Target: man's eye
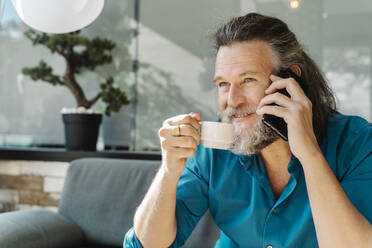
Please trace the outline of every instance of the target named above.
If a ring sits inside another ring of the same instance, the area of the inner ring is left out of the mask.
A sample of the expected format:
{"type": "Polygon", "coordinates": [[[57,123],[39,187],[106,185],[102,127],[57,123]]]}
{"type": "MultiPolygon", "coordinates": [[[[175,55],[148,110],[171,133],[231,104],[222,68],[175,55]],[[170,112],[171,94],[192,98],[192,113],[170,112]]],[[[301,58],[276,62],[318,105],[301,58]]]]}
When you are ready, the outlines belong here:
{"type": "Polygon", "coordinates": [[[226,82],[220,82],[219,84],[218,82],[218,87],[224,87],[228,85],[228,83],[226,82]]]}
{"type": "Polygon", "coordinates": [[[245,83],[249,83],[255,81],[257,81],[253,78],[245,78],[244,81],[245,83]]]}

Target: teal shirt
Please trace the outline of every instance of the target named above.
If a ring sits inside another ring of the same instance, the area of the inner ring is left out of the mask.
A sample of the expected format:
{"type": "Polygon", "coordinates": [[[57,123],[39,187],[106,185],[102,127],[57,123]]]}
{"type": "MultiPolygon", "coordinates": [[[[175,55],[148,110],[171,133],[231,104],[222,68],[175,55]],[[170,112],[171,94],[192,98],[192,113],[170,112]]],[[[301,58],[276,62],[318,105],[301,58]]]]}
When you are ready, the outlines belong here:
{"type": "MultiPolygon", "coordinates": [[[[206,148],[200,145],[194,157],[189,159],[178,183],[176,213],[178,229],[176,238],[171,247],[181,247],[189,236],[200,219],[209,208],[214,221],[220,229],[220,238],[214,246],[220,248],[247,247],[266,247],[270,245],[275,248],[303,247],[318,247],[315,229],[312,217],[303,170],[299,161],[293,155],[288,165],[288,170],[291,176],[287,185],[279,198],[275,199],[268,179],[263,161],[259,155],[235,155],[229,151],[206,148]]],[[[359,117],[336,114],[329,118],[328,129],[328,136],[321,144],[322,151],[329,164],[346,193],[357,209],[372,223],[372,124],[359,117]]],[[[124,247],[142,247],[131,228],[126,235],[124,242],[124,247]]]]}

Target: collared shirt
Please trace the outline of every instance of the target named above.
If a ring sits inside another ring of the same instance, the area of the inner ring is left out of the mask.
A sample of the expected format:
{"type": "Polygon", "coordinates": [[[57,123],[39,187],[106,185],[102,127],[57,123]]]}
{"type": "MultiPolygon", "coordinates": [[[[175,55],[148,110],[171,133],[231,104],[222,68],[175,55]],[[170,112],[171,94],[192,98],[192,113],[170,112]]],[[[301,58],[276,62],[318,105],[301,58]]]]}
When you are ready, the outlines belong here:
{"type": "MultiPolygon", "coordinates": [[[[189,236],[199,220],[209,208],[214,221],[220,229],[220,238],[214,246],[220,248],[251,247],[268,247],[281,248],[296,247],[309,248],[318,247],[316,235],[303,170],[299,160],[292,156],[288,165],[290,176],[288,183],[278,199],[274,197],[262,158],[258,154],[249,156],[233,154],[229,151],[205,148],[200,144],[194,157],[189,159],[178,183],[176,208],[177,228],[176,238],[171,247],[181,247],[189,236]]],[[[372,223],[372,124],[359,117],[336,114],[329,118],[328,127],[328,135],[321,145],[321,150],[347,195],[357,209],[372,223]]],[[[142,247],[135,235],[133,229],[129,229],[124,241],[124,247],[142,247]]]]}

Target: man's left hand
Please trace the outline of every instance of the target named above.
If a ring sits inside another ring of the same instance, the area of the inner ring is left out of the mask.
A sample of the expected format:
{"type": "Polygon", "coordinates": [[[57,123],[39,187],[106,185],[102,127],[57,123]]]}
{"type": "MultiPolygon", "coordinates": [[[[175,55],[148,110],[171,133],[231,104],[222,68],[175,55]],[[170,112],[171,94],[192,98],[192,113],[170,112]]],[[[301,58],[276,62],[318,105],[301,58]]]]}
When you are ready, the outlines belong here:
{"type": "Polygon", "coordinates": [[[288,132],[288,140],[291,151],[298,159],[306,158],[315,154],[320,151],[314,132],[312,120],[312,102],[309,100],[300,86],[293,78],[286,78],[284,79],[275,75],[271,75],[270,78],[272,81],[271,85],[265,90],[266,96],[262,98],[258,106],[256,113],[260,115],[269,114],[283,118],[287,124],[288,132]],[[289,94],[290,98],[285,95],[281,94],[275,91],[285,88],[289,94]],[[278,106],[268,104],[277,104],[278,106]]]}

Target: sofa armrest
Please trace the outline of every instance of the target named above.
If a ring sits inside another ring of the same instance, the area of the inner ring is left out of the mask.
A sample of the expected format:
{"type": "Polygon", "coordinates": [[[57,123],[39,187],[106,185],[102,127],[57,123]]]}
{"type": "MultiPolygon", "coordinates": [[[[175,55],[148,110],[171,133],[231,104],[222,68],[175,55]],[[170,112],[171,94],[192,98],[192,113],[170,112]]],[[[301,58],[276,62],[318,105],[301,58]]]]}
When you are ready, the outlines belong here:
{"type": "Polygon", "coordinates": [[[47,210],[38,210],[27,210],[4,213],[0,214],[0,248],[46,248],[73,247],[81,245],[84,241],[84,237],[82,231],[75,225],[61,215],[47,210]]]}

